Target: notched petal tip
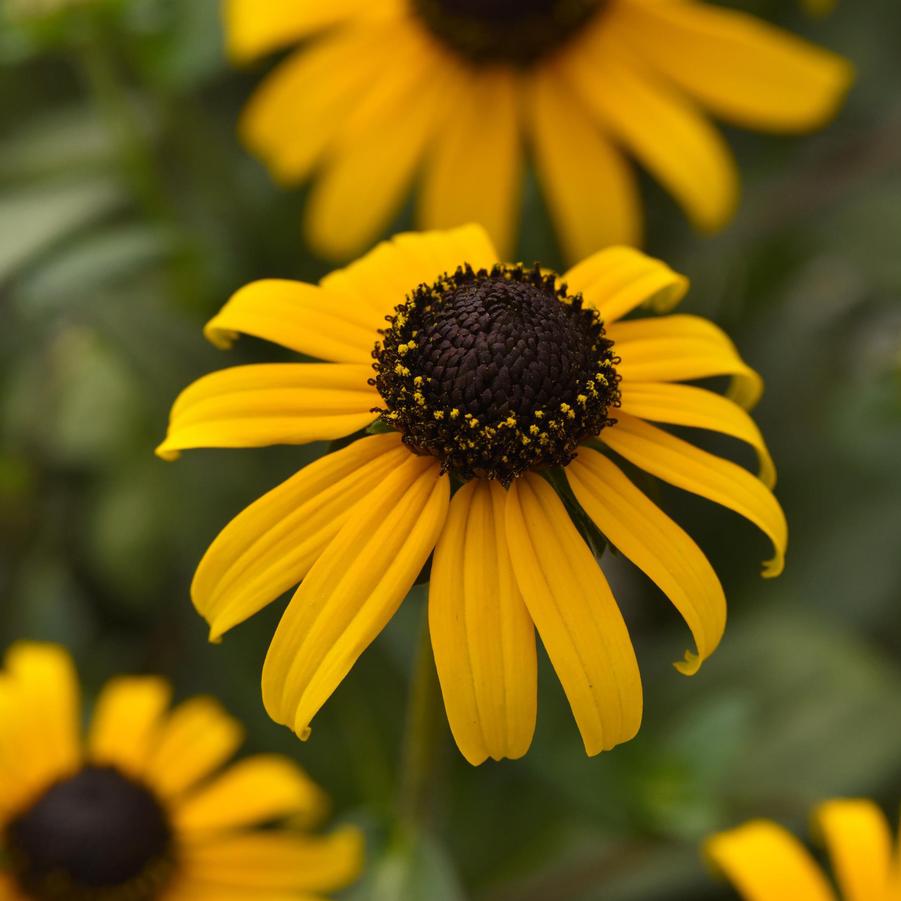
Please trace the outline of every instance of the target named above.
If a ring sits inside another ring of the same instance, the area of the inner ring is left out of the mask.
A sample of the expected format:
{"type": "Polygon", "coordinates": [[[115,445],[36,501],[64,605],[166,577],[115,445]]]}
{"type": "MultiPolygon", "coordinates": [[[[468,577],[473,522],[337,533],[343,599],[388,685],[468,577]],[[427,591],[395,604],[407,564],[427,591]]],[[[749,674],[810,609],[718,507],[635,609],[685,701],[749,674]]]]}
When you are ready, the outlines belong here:
{"type": "Polygon", "coordinates": [[[784,552],[779,552],[776,556],[769,560],[764,562],[763,566],[762,577],[768,579],[779,577],[783,573],[785,565],[785,557],[784,552]]]}
{"type": "Polygon", "coordinates": [[[685,676],[693,676],[700,670],[703,660],[697,652],[686,649],[683,660],[674,662],[673,667],[681,674],[685,676]]]}

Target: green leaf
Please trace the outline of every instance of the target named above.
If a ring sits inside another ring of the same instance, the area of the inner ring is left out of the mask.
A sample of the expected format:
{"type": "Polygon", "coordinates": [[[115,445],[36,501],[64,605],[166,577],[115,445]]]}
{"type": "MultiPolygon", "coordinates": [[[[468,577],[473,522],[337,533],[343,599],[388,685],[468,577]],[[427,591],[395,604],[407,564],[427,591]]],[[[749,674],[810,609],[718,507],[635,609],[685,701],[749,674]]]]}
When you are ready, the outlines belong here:
{"type": "Polygon", "coordinates": [[[73,182],[53,183],[6,193],[0,197],[0,234],[4,235],[0,247],[0,283],[10,278],[21,268],[65,236],[111,212],[123,199],[115,183],[104,177],[73,182]]]}

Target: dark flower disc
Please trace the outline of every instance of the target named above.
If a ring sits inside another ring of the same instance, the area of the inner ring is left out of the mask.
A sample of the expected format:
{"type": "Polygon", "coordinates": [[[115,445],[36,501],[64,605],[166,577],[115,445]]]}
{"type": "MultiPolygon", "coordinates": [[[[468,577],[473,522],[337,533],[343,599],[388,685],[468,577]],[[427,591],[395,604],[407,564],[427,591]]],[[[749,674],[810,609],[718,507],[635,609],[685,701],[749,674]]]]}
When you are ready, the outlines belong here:
{"type": "Polygon", "coordinates": [[[148,789],[111,767],[88,766],[73,776],[55,783],[36,802],[7,825],[5,843],[17,881],[28,897],[43,901],[154,901],[168,880],[173,866],[171,825],[160,803],[148,789]]]}
{"type": "Polygon", "coordinates": [[[491,271],[462,267],[431,285],[421,285],[394,312],[374,352],[376,376],[373,380],[386,405],[378,410],[384,423],[404,433],[404,440],[414,451],[439,457],[443,468],[465,479],[477,477],[500,480],[505,486],[528,469],[569,463],[582,439],[596,435],[612,421],[607,412],[619,402],[616,360],[596,310],[584,304],[581,295],[569,296],[554,274],[535,268],[496,265],[491,271]]]}
{"type": "Polygon", "coordinates": [[[602,10],[609,0],[412,0],[414,10],[438,39],[470,60],[482,64],[504,62],[522,66],[529,64],[560,46],[602,10]]]}

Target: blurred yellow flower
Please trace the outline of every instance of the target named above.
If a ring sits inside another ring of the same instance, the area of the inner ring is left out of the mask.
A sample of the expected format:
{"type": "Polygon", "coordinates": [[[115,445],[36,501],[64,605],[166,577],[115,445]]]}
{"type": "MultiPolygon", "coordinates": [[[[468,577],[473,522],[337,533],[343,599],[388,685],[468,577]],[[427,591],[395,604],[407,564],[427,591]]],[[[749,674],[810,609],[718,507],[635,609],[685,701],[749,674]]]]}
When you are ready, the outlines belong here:
{"type": "Polygon", "coordinates": [[[634,174],[624,155],[632,155],[676,198],[698,229],[716,231],[732,217],[739,193],[733,156],[705,113],[741,126],[772,132],[800,132],[818,127],[833,116],[849,85],[852,70],[846,61],[745,14],[690,0],[387,0],[228,0],[225,7],[228,44],[234,60],[245,61],[300,40],[307,41],[275,70],[249,104],[240,127],[243,137],[281,182],[291,184],[315,176],[306,216],[307,238],[320,253],[343,260],[366,248],[387,226],[418,177],[417,221],[424,228],[446,228],[472,221],[483,223],[503,255],[512,253],[519,210],[524,143],[528,145],[565,255],[572,262],[610,244],[641,242],[642,211],[634,174]]]}
{"type": "Polygon", "coordinates": [[[780,573],[787,539],[785,516],[770,490],[776,476],[762,436],[747,412],[762,392],[761,381],[715,324],[691,315],[623,320],[642,305],[664,313],[682,300],[688,281],[663,264],[629,248],[607,248],[558,277],[547,270],[504,264],[481,226],[399,236],[315,285],[272,279],[240,290],[206,328],[208,338],[226,348],[243,332],[328,362],[239,366],[205,376],[186,389],[173,406],[168,435],[157,453],[170,460],[187,448],[298,444],[356,436],[346,446],[309,465],[244,511],[215,540],[198,568],[191,592],[215,639],[300,583],[274,637],[263,672],[264,701],[271,716],[306,738],[313,717],[397,610],[434,550],[429,601],[431,638],[451,728],[469,762],[522,756],[529,747],[535,726],[537,681],[535,635],[536,628],[567,694],[589,755],[634,737],[642,714],[642,691],[635,655],[621,614],[585,536],[595,527],[668,595],[692,631],[697,649],[676,666],[691,675],[718,645],[725,624],[726,602],[717,576],[694,541],[625,476],[610,452],[652,475],[734,510],[761,528],[776,549],[764,575],[780,573]],[[725,433],[750,445],[760,458],[760,478],[661,429],[649,421],[725,433]],[[681,382],[723,375],[732,377],[731,399],[681,382]]]}
{"type": "MultiPolygon", "coordinates": [[[[705,846],[706,854],[716,868],[732,882],[741,896],[749,901],[835,901],[836,895],[830,882],[812,856],[792,834],[774,822],[758,820],[709,838],[705,846]]],[[[901,863],[886,817],[876,805],[866,800],[833,800],[823,804],[815,811],[814,823],[827,848],[843,901],[897,901],[901,896],[901,863]]]]}
{"type": "Polygon", "coordinates": [[[169,712],[170,688],[163,680],[151,677],[119,678],[109,682],[100,695],[86,739],[81,738],[78,681],[68,654],[57,645],[19,644],[8,652],[0,684],[0,900],[74,901],[310,901],[311,893],[341,888],[358,876],[362,865],[362,839],[358,829],[347,827],[321,839],[294,827],[259,828],[287,818],[309,825],[324,811],[325,797],[290,759],[267,755],[248,758],[218,772],[242,743],[242,728],[209,697],[192,698],[169,712]]]}

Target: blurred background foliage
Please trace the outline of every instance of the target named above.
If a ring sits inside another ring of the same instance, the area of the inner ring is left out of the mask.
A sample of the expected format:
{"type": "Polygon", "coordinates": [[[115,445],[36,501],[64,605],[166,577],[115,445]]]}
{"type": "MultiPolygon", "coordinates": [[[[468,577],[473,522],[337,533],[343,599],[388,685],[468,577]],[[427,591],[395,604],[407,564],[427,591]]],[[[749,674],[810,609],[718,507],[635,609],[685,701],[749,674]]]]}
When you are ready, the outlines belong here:
{"type": "MultiPolygon", "coordinates": [[[[264,67],[235,72],[223,57],[218,0],[0,0],[0,645],[24,637],[62,641],[74,651],[90,693],[115,672],[149,670],[171,676],[180,694],[212,692],[247,723],[250,747],[294,753],[334,796],[337,814],[364,822],[373,836],[372,873],[352,898],[502,901],[671,901],[735,897],[706,873],[695,848],[702,835],[750,816],[772,815],[804,832],[807,810],[818,799],[835,794],[872,794],[893,811],[901,794],[901,95],[895,0],[847,1],[830,19],[812,20],[783,0],[736,2],[852,57],[859,83],[838,122],[815,138],[787,139],[729,133],[744,172],[745,201],[733,226],[713,240],[692,235],[669,199],[647,180],[651,250],[694,278],[686,308],[724,324],[768,384],[758,415],[780,469],[779,492],[793,531],[788,570],[776,583],[758,579],[765,542],[737,518],[671,490],[662,498],[710,554],[730,598],[730,625],[721,649],[696,678],[685,679],[670,668],[689,636],[653,586],[615,557],[605,562],[631,628],[646,681],[646,723],[636,741],[596,760],[585,759],[559,687],[544,668],[537,742],[524,761],[470,768],[448,743],[433,794],[433,836],[391,833],[408,678],[425,595],[418,588],[316,721],[312,740],[303,746],[266,719],[259,698],[259,670],[279,609],[267,611],[213,648],[187,597],[193,567],[216,531],[248,502],[324,450],[320,447],[191,453],[173,467],[152,457],[173,397],[191,378],[226,363],[272,358],[272,350],[246,340],[227,359],[202,341],[201,325],[238,285],[260,276],[315,278],[331,268],[302,247],[298,219],[304,191],[279,192],[234,137],[236,117],[264,67]]],[[[529,182],[520,254],[559,262],[538,190],[529,182]]]]}

